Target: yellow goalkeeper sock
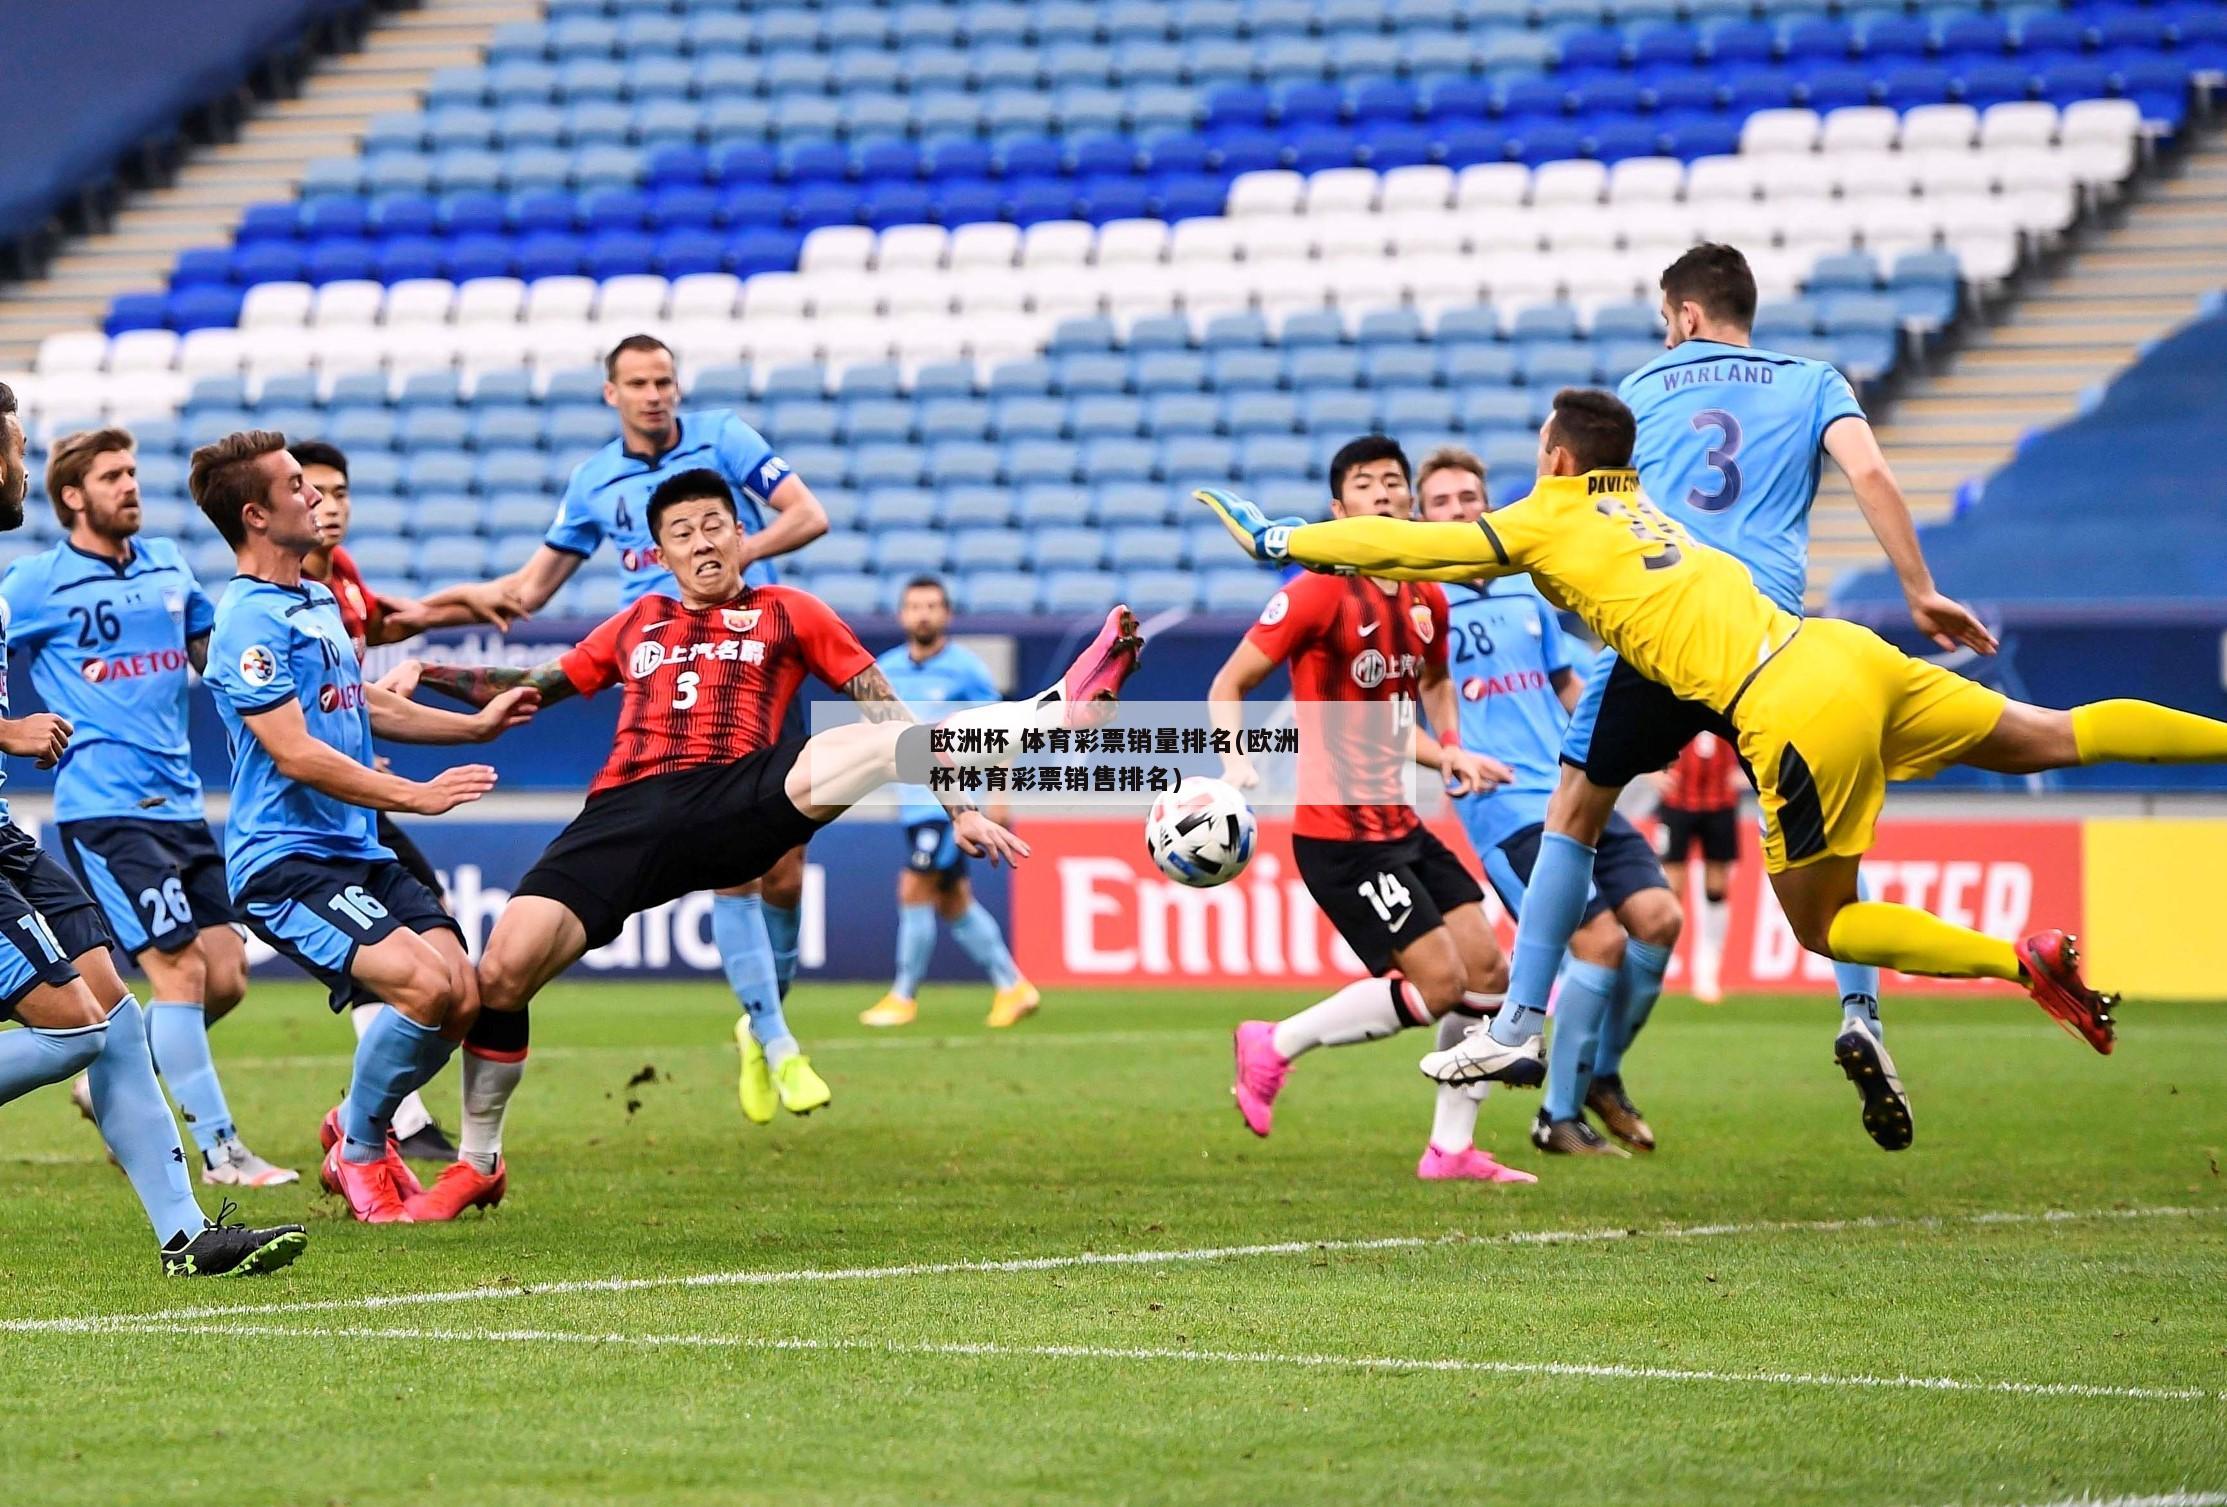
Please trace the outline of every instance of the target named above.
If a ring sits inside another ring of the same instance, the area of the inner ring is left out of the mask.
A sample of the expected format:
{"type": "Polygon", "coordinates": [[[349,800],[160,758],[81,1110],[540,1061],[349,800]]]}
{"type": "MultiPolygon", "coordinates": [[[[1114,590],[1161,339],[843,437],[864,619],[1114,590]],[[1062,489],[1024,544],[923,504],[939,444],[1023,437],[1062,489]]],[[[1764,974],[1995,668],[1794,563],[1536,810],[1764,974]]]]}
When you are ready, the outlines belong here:
{"type": "Polygon", "coordinates": [[[2227,723],[2138,700],[2118,699],[2084,705],[2069,712],[2081,765],[2107,762],[2160,763],[2170,764],[2227,762],[2227,723]]]}
{"type": "Polygon", "coordinates": [[[1845,905],[1834,917],[1826,937],[1832,957],[1839,960],[1891,968],[1907,973],[1950,978],[1990,977],[2021,983],[2024,974],[2011,944],[1948,922],[1920,909],[1885,902],[1857,901],[1845,905]]]}

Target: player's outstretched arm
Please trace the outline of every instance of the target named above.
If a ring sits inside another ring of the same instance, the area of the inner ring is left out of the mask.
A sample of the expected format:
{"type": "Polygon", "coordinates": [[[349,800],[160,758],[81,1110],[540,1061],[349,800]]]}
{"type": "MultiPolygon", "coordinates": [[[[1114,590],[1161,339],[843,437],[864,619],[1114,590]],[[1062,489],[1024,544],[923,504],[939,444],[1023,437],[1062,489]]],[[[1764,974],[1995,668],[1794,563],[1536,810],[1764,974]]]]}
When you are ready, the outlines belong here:
{"type": "Polygon", "coordinates": [[[535,692],[540,706],[547,706],[576,695],[577,689],[559,661],[551,660],[527,670],[510,666],[466,666],[430,664],[418,666],[416,684],[471,706],[485,708],[500,695],[525,687],[535,692]]]}
{"type": "Polygon", "coordinates": [[[765,528],[745,537],[746,562],[789,554],[827,533],[829,521],[824,507],[801,477],[791,473],[767,498],[767,506],[776,515],[765,528]]]}
{"type": "Polygon", "coordinates": [[[74,731],[73,725],[59,715],[42,712],[18,719],[0,718],[0,752],[33,759],[37,767],[43,769],[53,768],[62,759],[74,731]]]}
{"type": "Polygon", "coordinates": [[[1961,646],[1983,654],[1995,653],[1998,640],[1969,608],[1938,591],[1925,559],[1903,494],[1868,421],[1851,416],[1834,421],[1824,434],[1823,446],[1846,475],[1868,525],[1893,567],[1916,625],[1945,650],[1961,646]]]}
{"type": "Polygon", "coordinates": [[[310,734],[299,703],[289,698],[266,711],[245,716],[242,723],[264,749],[280,776],[348,803],[370,809],[421,815],[437,815],[481,797],[496,784],[496,772],[487,765],[457,766],[426,782],[414,781],[361,764],[310,734]]]}
{"type": "Polygon", "coordinates": [[[1521,568],[1511,564],[1484,526],[1465,523],[1432,523],[1373,517],[1357,517],[1302,525],[1289,535],[1288,558],[1311,569],[1324,569],[1385,579],[1450,582],[1521,573],[1521,568]]]}
{"type": "MultiPolygon", "coordinates": [[[[1419,766],[1439,771],[1450,794],[1473,795],[1513,781],[1513,771],[1496,759],[1462,748],[1458,742],[1434,736],[1418,724],[1414,730],[1413,758],[1419,766]]],[[[1459,730],[1459,710],[1452,679],[1444,665],[1426,663],[1419,677],[1420,699],[1432,729],[1459,730]]]]}
{"type": "Polygon", "coordinates": [[[382,683],[366,685],[366,699],[375,735],[397,742],[436,745],[485,742],[530,720],[540,705],[537,691],[526,685],[504,690],[473,714],[464,714],[423,706],[382,683]]]}
{"type": "Polygon", "coordinates": [[[583,564],[585,557],[544,544],[517,570],[491,581],[450,586],[423,599],[423,606],[436,612],[459,608],[467,614],[466,621],[483,622],[505,630],[518,620],[539,612],[583,564]]]}

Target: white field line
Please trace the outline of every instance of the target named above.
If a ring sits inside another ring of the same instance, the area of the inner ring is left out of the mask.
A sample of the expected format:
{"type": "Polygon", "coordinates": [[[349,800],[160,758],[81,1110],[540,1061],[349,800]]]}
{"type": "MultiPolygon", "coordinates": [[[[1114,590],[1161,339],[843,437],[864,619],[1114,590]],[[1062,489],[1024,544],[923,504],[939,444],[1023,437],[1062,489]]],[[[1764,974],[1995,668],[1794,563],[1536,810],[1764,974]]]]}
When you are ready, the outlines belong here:
{"type": "MultiPolygon", "coordinates": [[[[870,1037],[822,1039],[812,1044],[812,1054],[883,1050],[937,1050],[1022,1045],[1031,1050],[1043,1047],[1155,1043],[1189,1043],[1224,1040],[1227,1032],[1190,1030],[1115,1030],[1109,1031],[1058,1033],[1046,1032],[932,1036],[893,1034],[870,1037]]],[[[731,1045],[708,1041],[657,1046],[627,1045],[535,1047],[529,1061],[599,1056],[653,1057],[662,1052],[721,1052],[732,1055],[731,1045]]],[[[337,1050],[331,1053],[252,1057],[224,1057],[222,1066],[230,1071],[327,1069],[353,1062],[352,1050],[337,1050]]]]}
{"type": "Polygon", "coordinates": [[[859,1267],[731,1271],[655,1277],[619,1277],[233,1306],[213,1305],[131,1314],[0,1320],[0,1333],[95,1332],[201,1320],[344,1311],[369,1312],[395,1308],[527,1298],[696,1288],[753,1287],[896,1280],[949,1275],[1026,1273],[1094,1267],[1143,1267],[1283,1256],[1405,1250],[1464,1245],[1542,1246],[1595,1244],[1633,1240],[1680,1240],[1735,1236],[1967,1228],[2146,1219],[2215,1217],[2227,1211],[2221,1207],[2144,1206],[2078,1211],[1991,1211],[1949,1216],[1866,1216],[1834,1220],[1749,1222],[1629,1228],[1556,1229],[1426,1237],[1396,1236],[1356,1239],[1298,1240],[1258,1244],[1121,1252],[1089,1252],[996,1260],[966,1260],[859,1267]]]}
{"type": "Polygon", "coordinates": [[[177,1323],[145,1325],[115,1333],[396,1342],[712,1348],[770,1352],[824,1352],[967,1358],[1189,1363],[1406,1373],[1442,1373],[1600,1380],[1959,1393],[2158,1402],[2210,1402],[2227,1400],[2227,1395],[2199,1388],[1979,1380],[1947,1377],[1769,1371],[1730,1371],[1633,1365],[1427,1357],[1356,1357],[1325,1354],[1083,1345],[1039,1345],[992,1342],[911,1342],[858,1339],[777,1338],[712,1334],[635,1334],[529,1330],[340,1327],[177,1323]]]}
{"type": "Polygon", "coordinates": [[[2227,1507],[2227,1492],[2174,1492],[2154,1495],[2132,1495],[2108,1497],[2086,1496],[2061,1499],[2045,1503],[2022,1504],[2022,1507],[2227,1507]]]}

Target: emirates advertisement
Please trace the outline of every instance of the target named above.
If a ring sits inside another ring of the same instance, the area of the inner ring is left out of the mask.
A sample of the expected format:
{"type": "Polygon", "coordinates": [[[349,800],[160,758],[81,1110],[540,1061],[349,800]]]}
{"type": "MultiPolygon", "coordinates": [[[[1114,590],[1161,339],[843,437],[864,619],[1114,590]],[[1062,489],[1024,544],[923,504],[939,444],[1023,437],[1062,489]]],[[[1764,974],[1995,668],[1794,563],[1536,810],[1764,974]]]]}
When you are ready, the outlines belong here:
{"type": "MultiPolygon", "coordinates": [[[[1292,862],[1287,821],[1262,819],[1256,856],[1242,877],[1218,889],[1191,889],[1164,881],[1153,867],[1135,823],[1105,821],[1030,821],[1025,832],[1033,850],[1024,881],[1013,886],[1011,936],[1021,968],[1038,984],[1227,983],[1322,988],[1365,971],[1310,898],[1292,862]]],[[[1871,898],[1923,907],[1946,919],[2008,939],[2044,925],[2077,930],[2082,925],[2083,849],[2080,821],[2022,822],[1883,822],[1864,871],[1871,898]]],[[[1730,886],[1731,922],[1719,975],[1727,992],[1832,992],[1830,965],[1798,946],[1764,879],[1751,824],[1730,886]]],[[[2000,988],[1985,982],[1892,978],[1889,986],[1934,993],[2000,988]]],[[[1451,816],[1439,817],[1432,827],[1476,871],[1466,837],[1451,816]]],[[[1690,975],[1688,956],[1699,931],[1690,922],[1671,976],[1673,988],[1690,975]]],[[[1487,904],[1505,945],[1514,927],[1487,887],[1487,904]]],[[[1699,893],[1699,867],[1688,890],[1699,893]]]]}

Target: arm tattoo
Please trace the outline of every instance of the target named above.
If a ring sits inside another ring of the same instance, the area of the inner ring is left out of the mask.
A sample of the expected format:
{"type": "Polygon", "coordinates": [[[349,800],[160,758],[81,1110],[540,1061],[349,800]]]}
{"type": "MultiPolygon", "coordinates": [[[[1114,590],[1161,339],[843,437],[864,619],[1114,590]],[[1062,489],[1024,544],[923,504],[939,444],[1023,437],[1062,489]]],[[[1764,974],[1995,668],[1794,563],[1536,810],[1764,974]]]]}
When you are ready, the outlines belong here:
{"type": "Polygon", "coordinates": [[[558,661],[550,661],[529,670],[508,666],[425,665],[420,676],[419,685],[471,706],[484,707],[497,696],[517,686],[531,686],[538,691],[544,707],[576,694],[576,689],[558,661]]]}
{"type": "Polygon", "coordinates": [[[844,684],[843,692],[862,707],[862,721],[871,723],[888,722],[917,722],[917,718],[896,694],[879,666],[871,664],[844,684]]]}

